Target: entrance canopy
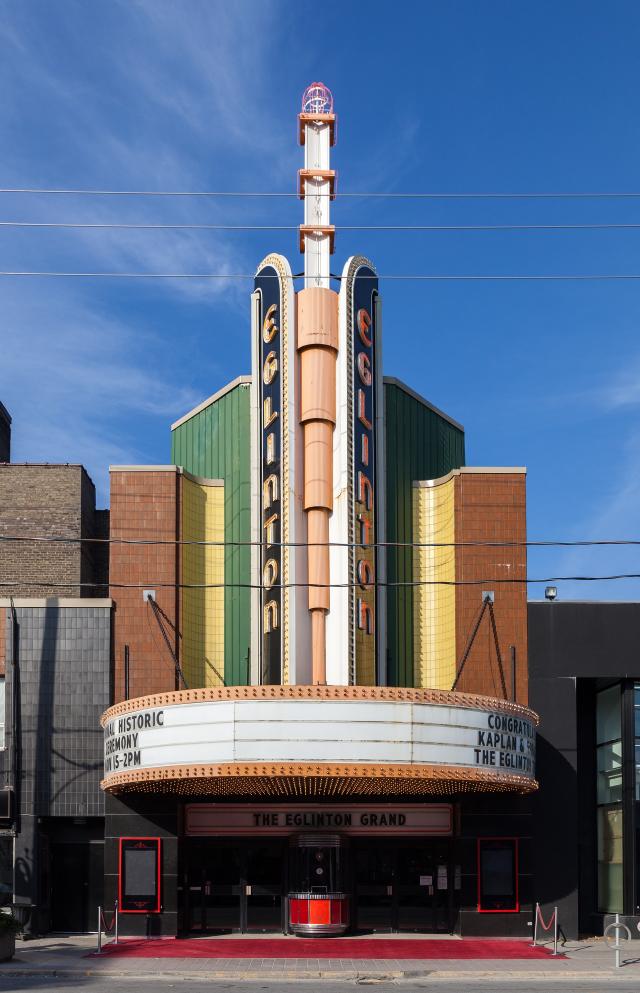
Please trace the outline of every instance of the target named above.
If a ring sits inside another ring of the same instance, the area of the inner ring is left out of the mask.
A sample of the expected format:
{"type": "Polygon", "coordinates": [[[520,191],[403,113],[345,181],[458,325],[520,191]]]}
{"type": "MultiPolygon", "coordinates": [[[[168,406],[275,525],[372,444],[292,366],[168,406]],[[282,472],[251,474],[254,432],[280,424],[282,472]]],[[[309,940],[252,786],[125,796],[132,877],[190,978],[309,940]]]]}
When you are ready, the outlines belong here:
{"type": "Polygon", "coordinates": [[[535,777],[535,729],[539,720],[533,710],[502,700],[468,694],[399,688],[328,686],[254,686],[177,691],[120,702],[105,712],[101,720],[105,736],[103,789],[112,792],[168,792],[183,796],[248,797],[348,797],[445,795],[499,791],[529,792],[537,788],[535,777]]]}

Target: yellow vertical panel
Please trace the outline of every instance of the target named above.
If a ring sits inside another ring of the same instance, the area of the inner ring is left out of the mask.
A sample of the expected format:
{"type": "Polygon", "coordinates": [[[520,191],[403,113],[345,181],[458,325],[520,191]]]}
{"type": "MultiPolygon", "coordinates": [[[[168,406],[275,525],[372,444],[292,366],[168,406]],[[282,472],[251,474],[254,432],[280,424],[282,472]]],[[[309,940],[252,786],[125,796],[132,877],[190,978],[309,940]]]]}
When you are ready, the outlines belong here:
{"type": "MultiPolygon", "coordinates": [[[[220,544],[182,544],[182,666],[188,688],[216,687],[224,684],[224,547],[220,544]]],[[[182,498],[182,539],[186,542],[224,542],[224,485],[195,482],[185,475],[183,479],[182,498]]]]}
{"type": "Polygon", "coordinates": [[[455,647],[455,555],[454,478],[430,485],[415,485],[413,494],[414,541],[423,547],[415,548],[413,557],[415,582],[413,603],[414,637],[414,675],[416,687],[450,690],[455,676],[456,668],[455,647]]]}

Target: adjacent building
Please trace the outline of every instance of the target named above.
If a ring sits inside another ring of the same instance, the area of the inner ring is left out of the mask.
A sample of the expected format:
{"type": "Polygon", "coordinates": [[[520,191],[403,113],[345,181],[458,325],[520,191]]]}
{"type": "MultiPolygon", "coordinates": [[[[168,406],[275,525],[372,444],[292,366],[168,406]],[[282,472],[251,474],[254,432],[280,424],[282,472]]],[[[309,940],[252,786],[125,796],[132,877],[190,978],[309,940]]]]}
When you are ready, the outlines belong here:
{"type": "Polygon", "coordinates": [[[537,898],[545,902],[545,912],[557,904],[562,927],[569,936],[601,934],[608,917],[619,912],[630,926],[632,936],[639,937],[636,925],[640,919],[640,662],[637,649],[637,633],[640,622],[640,603],[543,601],[529,603],[530,672],[530,698],[543,717],[538,737],[538,765],[541,787],[534,801],[535,873],[537,898]]]}
{"type": "MultiPolygon", "coordinates": [[[[103,887],[104,797],[99,787],[102,750],[98,719],[110,699],[111,602],[107,597],[108,544],[100,540],[108,536],[108,512],[96,510],[94,485],[82,465],[20,464],[0,461],[0,533],[1,543],[0,634],[0,897],[4,903],[13,903],[28,935],[53,930],[83,931],[92,928],[103,887]]],[[[9,456],[9,436],[7,432],[5,455],[9,456]]]]}

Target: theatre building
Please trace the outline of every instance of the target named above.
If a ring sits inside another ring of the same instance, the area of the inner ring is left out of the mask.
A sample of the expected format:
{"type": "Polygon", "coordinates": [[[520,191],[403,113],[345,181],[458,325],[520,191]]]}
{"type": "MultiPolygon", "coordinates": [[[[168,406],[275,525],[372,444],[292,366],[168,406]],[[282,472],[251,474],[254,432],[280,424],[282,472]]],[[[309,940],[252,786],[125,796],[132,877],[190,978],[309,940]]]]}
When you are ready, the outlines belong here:
{"type": "Polygon", "coordinates": [[[114,615],[113,703],[104,713],[105,903],[119,899],[122,934],[195,934],[237,930],[339,935],[353,930],[413,930],[470,934],[527,934],[532,899],[529,796],[535,789],[536,714],[528,708],[526,587],[525,470],[466,466],[463,427],[404,384],[382,375],[382,305],[374,263],[359,255],[332,266],[335,230],[329,218],[336,185],[329,154],[337,136],[332,94],[320,83],[305,91],[298,125],[305,160],[297,178],[304,214],[299,236],[305,276],[295,280],[288,259],[272,253],[259,264],[250,300],[252,371],[223,387],[172,426],[172,464],[112,467],[110,581],[114,615]]]}

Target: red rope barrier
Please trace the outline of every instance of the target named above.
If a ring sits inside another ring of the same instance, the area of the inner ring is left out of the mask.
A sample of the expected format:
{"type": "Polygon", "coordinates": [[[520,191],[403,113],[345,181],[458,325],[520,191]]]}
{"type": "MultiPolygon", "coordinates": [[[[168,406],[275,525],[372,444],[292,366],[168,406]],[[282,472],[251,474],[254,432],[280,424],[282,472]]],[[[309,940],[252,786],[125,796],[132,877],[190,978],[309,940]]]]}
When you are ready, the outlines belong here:
{"type": "Polygon", "coordinates": [[[537,912],[538,918],[542,927],[544,931],[549,931],[553,925],[556,915],[556,910],[554,910],[551,916],[548,924],[545,924],[544,919],[541,912],[539,904],[537,906],[537,912]]]}
{"type": "Polygon", "coordinates": [[[116,911],[113,912],[110,924],[108,926],[103,912],[101,909],[100,915],[103,928],[106,933],[110,933],[113,929],[115,923],[116,915],[116,911]]]}

